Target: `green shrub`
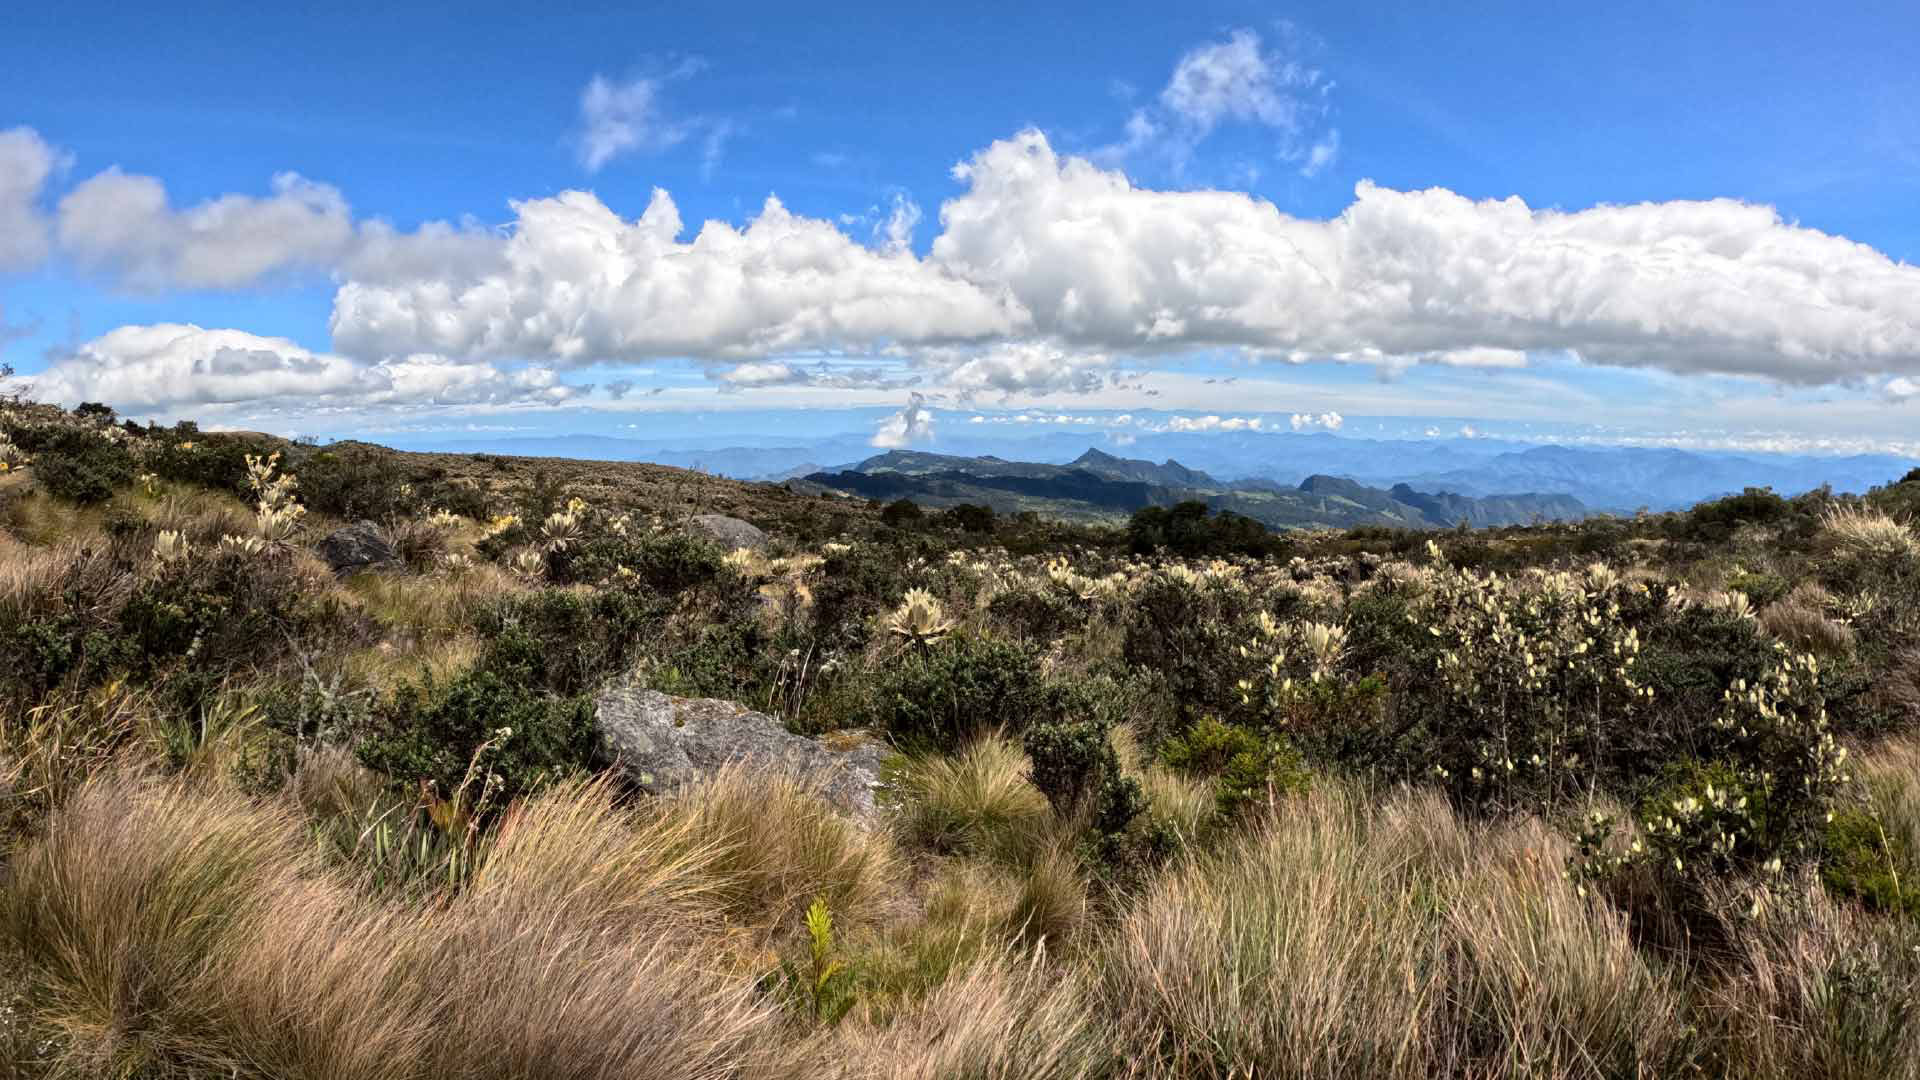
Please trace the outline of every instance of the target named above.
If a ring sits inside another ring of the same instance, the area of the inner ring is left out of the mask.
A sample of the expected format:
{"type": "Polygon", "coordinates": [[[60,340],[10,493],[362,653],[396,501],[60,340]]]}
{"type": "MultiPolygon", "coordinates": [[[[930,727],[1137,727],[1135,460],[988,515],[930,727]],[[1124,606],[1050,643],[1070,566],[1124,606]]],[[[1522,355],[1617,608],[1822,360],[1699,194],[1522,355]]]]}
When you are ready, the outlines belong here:
{"type": "Polygon", "coordinates": [[[83,505],[100,503],[110,499],[116,490],[131,483],[134,475],[134,462],[131,452],[124,446],[86,428],[60,426],[33,439],[24,441],[16,436],[14,442],[34,455],[32,473],[40,487],[53,496],[83,505]]]}
{"type": "Polygon", "coordinates": [[[925,516],[921,508],[910,500],[903,498],[886,505],[881,513],[881,521],[889,527],[898,528],[911,528],[921,523],[925,516]]]}
{"type": "Polygon", "coordinates": [[[999,592],[990,601],[989,612],[994,619],[1013,630],[1021,637],[1039,643],[1047,643],[1084,625],[1089,617],[1088,605],[1056,589],[1034,586],[1020,585],[999,592]]]}
{"type": "Polygon", "coordinates": [[[425,505],[402,488],[408,479],[400,457],[390,449],[351,442],[311,452],[292,462],[287,470],[297,476],[300,498],[311,510],[349,520],[382,520],[398,515],[410,515],[425,505]]]}
{"type": "MultiPolygon", "coordinates": [[[[1175,723],[1182,729],[1204,715],[1225,715],[1240,705],[1235,685],[1245,664],[1237,651],[1247,638],[1236,629],[1244,613],[1238,610],[1243,601],[1210,584],[1193,585],[1157,574],[1140,585],[1127,609],[1122,654],[1129,666],[1162,674],[1179,713],[1175,723]]],[[[1152,741],[1175,732],[1148,732],[1152,741]]]]}
{"type": "Polygon", "coordinates": [[[1239,554],[1260,556],[1284,554],[1289,548],[1288,543],[1254,519],[1228,511],[1212,512],[1204,502],[1188,500],[1171,507],[1150,506],[1141,508],[1132,515],[1127,530],[1128,546],[1136,554],[1150,554],[1157,551],[1184,557],[1214,557],[1239,554]]]}
{"type": "Polygon", "coordinates": [[[1920,881],[1913,876],[1920,871],[1920,862],[1904,834],[1888,831],[1870,809],[1855,806],[1837,810],[1825,827],[1821,877],[1828,890],[1835,895],[1854,899],[1873,911],[1901,914],[1920,919],[1920,881]]]}
{"type": "Polygon", "coordinates": [[[145,469],[170,482],[192,484],[251,498],[252,493],[245,459],[247,455],[269,452],[257,440],[226,434],[201,435],[163,432],[156,428],[141,461],[145,469]]]}
{"type": "Polygon", "coordinates": [[[1183,735],[1169,740],[1160,753],[1165,764],[1191,776],[1219,778],[1215,786],[1217,807],[1223,816],[1232,817],[1247,808],[1265,803],[1270,796],[1298,794],[1310,788],[1310,776],[1301,753],[1283,736],[1275,734],[1264,737],[1248,729],[1207,716],[1183,735]]]}
{"type": "Polygon", "coordinates": [[[870,697],[866,715],[867,725],[884,730],[904,747],[950,752],[974,735],[999,725],[1016,734],[1024,730],[1042,700],[1036,654],[1029,647],[988,637],[955,634],[925,649],[909,649],[896,658],[881,676],[870,697]]]}
{"type": "Polygon", "coordinates": [[[633,582],[670,596],[717,581],[728,573],[723,552],[709,540],[676,531],[625,536],[614,534],[597,535],[547,555],[548,576],[557,583],[612,583],[624,579],[623,571],[632,575],[633,582]]]}
{"type": "Polygon", "coordinates": [[[666,614],[661,604],[648,596],[617,590],[578,591],[552,588],[502,602],[482,617],[479,628],[489,639],[481,665],[516,683],[565,695],[583,693],[621,671],[658,629],[666,614]]]}
{"type": "Polygon", "coordinates": [[[591,763],[595,746],[592,703],[588,698],[556,698],[481,668],[439,685],[430,678],[402,685],[377,711],[374,732],[357,747],[361,761],[404,786],[429,780],[442,798],[450,798],[472,774],[485,778],[489,796],[502,804],[591,763]]]}

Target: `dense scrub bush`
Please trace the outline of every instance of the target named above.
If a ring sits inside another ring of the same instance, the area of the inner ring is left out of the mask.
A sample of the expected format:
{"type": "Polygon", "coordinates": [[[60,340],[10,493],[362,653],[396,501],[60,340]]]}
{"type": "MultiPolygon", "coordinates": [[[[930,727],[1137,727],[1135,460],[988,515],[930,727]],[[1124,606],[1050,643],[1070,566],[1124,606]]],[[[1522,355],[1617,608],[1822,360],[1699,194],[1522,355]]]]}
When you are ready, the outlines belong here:
{"type": "Polygon", "coordinates": [[[1034,651],[1029,647],[989,637],[955,634],[925,648],[908,648],[882,672],[871,691],[864,716],[867,725],[888,732],[900,745],[950,752],[975,735],[997,726],[1021,733],[1045,702],[1034,651]]]}
{"type": "Polygon", "coordinates": [[[404,684],[375,710],[374,729],[357,747],[361,761],[405,786],[424,781],[432,783],[441,799],[453,799],[464,789],[470,800],[507,802],[563,775],[589,766],[595,749],[592,702],[585,698],[555,697],[491,670],[478,669],[441,684],[429,678],[404,684]]]}
{"type": "Polygon", "coordinates": [[[11,441],[33,455],[32,473],[38,485],[53,496],[83,505],[105,502],[119,488],[131,482],[134,474],[134,458],[126,446],[88,427],[75,425],[48,425],[44,428],[15,429],[11,441]]]}
{"type": "Polygon", "coordinates": [[[1204,502],[1186,500],[1170,508],[1157,506],[1144,507],[1133,514],[1127,529],[1128,546],[1135,554],[1148,554],[1159,551],[1183,557],[1215,557],[1231,555],[1278,555],[1288,551],[1288,542],[1254,520],[1229,511],[1211,512],[1204,502]]]}
{"type": "Polygon", "coordinates": [[[326,605],[319,571],[290,557],[230,551],[214,551],[173,560],[140,580],[119,615],[119,630],[135,647],[140,673],[151,674],[174,662],[185,662],[202,674],[233,672],[262,663],[318,635],[351,630],[347,615],[326,605]]]}
{"type": "Polygon", "coordinates": [[[290,469],[298,478],[302,498],[314,511],[349,520],[383,520],[399,515],[411,515],[425,505],[407,485],[407,475],[399,455],[384,448],[361,444],[342,444],[308,452],[295,460],[290,469]]]}
{"type": "Polygon", "coordinates": [[[143,468],[168,482],[195,485],[243,496],[251,493],[246,456],[262,452],[257,440],[230,434],[201,434],[196,431],[151,428],[141,458],[143,468]]]}
{"type": "Polygon", "coordinates": [[[519,685],[569,695],[584,693],[623,670],[658,629],[666,614],[660,602],[642,594],[617,590],[578,591],[551,587],[500,602],[480,618],[478,628],[488,641],[480,665],[519,685]]]}
{"type": "Polygon", "coordinates": [[[1920,881],[1912,876],[1920,870],[1920,852],[1913,851],[1911,839],[1898,830],[1890,831],[1869,806],[1848,806],[1834,812],[1824,829],[1820,878],[1833,896],[1857,901],[1872,911],[1897,914],[1920,921],[1920,881]]]}
{"type": "MultiPolygon", "coordinates": [[[[1161,674],[1177,710],[1176,723],[1182,729],[1204,715],[1229,713],[1239,702],[1234,683],[1241,665],[1236,650],[1245,641],[1236,624],[1243,615],[1236,597],[1213,583],[1194,583],[1174,575],[1156,574],[1147,578],[1133,594],[1125,615],[1123,658],[1132,667],[1161,674]]],[[[1172,732],[1150,732],[1155,740],[1172,732]]]]}
{"type": "Polygon", "coordinates": [[[611,533],[595,536],[548,552],[546,563],[549,578],[557,583],[621,583],[629,580],[662,594],[673,595],[714,582],[727,574],[722,551],[709,540],[677,531],[644,532],[636,530],[630,535],[611,533]]]}
{"type": "Polygon", "coordinates": [[[1677,537],[1703,543],[1722,543],[1729,539],[1738,526],[1748,524],[1773,524],[1787,517],[1790,509],[1788,501],[1766,488],[1748,488],[1741,493],[1701,504],[1674,519],[1673,530],[1677,537]]]}

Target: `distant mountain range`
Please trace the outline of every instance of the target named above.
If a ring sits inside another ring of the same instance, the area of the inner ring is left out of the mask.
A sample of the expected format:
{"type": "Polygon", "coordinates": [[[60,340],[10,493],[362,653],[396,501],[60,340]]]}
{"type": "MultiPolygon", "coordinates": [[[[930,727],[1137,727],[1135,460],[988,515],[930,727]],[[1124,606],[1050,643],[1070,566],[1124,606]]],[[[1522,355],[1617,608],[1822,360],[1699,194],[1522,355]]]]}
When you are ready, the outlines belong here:
{"type": "MultiPolygon", "coordinates": [[[[1860,492],[1896,480],[1919,462],[1887,455],[1819,456],[1616,447],[1540,445],[1469,438],[1371,439],[1324,433],[1140,433],[1126,445],[1127,458],[1088,448],[1087,432],[1049,432],[1017,437],[959,428],[940,432],[943,454],[908,453],[934,461],[1057,463],[1054,468],[1083,468],[1111,480],[1131,480],[1155,486],[1223,491],[1291,492],[1312,477],[1346,477],[1363,486],[1390,491],[1400,483],[1417,493],[1446,492],[1483,499],[1519,492],[1569,495],[1591,512],[1678,509],[1757,485],[1790,495],[1831,483],[1836,490],[1860,492]]],[[[697,469],[739,479],[781,481],[822,472],[864,471],[874,453],[867,436],[853,433],[822,437],[770,435],[647,439],[584,435],[499,438],[440,443],[400,443],[402,449],[495,453],[654,463],[697,469]],[[716,446],[714,439],[735,439],[741,444],[716,446]]]]}
{"type": "Polygon", "coordinates": [[[1476,497],[1447,492],[1427,493],[1402,484],[1383,490],[1343,478],[1314,474],[1293,488],[1270,482],[1245,486],[1228,484],[1170,459],[1162,463],[1118,457],[1093,448],[1064,465],[1011,461],[994,456],[967,457],[912,451],[889,451],[840,470],[816,472],[792,484],[811,490],[835,491],[873,499],[905,499],[937,509],[967,503],[987,505],[1002,513],[1031,511],[1059,519],[1092,523],[1116,523],[1141,508],[1196,500],[1258,520],[1272,528],[1388,526],[1444,529],[1464,520],[1476,526],[1524,523],[1538,519],[1576,520],[1589,513],[1577,499],[1562,495],[1513,494],[1476,497]]]}

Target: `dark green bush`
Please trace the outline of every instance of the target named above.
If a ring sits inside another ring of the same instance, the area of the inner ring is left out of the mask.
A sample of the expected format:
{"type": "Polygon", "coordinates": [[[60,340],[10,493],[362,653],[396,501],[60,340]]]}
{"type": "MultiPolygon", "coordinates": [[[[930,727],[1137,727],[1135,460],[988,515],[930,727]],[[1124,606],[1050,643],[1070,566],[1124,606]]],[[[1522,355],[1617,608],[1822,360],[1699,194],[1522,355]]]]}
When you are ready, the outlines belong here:
{"type": "Polygon", "coordinates": [[[489,638],[481,666],[517,684],[567,695],[585,693],[624,669],[641,648],[657,633],[667,611],[655,598],[622,590],[576,591],[554,587],[503,602],[484,615],[478,628],[489,638]]]}
{"type": "Polygon", "coordinates": [[[557,583],[603,583],[620,581],[622,569],[633,575],[633,582],[669,596],[713,582],[729,574],[720,548],[707,539],[678,532],[665,532],[630,535],[602,534],[550,553],[547,558],[548,576],[557,583]]]}
{"type": "Polygon", "coordinates": [[[1706,543],[1723,543],[1730,537],[1734,529],[1743,524],[1771,524],[1786,518],[1790,512],[1788,502],[1768,488],[1750,488],[1739,494],[1700,504],[1674,519],[1674,532],[1679,538],[1706,543]]]}
{"type": "Polygon", "coordinates": [[[135,675],[151,676],[181,662],[207,679],[264,665],[296,648],[308,649],[329,635],[351,634],[355,629],[349,612],[331,607],[289,558],[221,552],[203,553],[164,566],[139,582],[118,615],[119,630],[136,654],[135,675]]]}
{"type": "Polygon", "coordinates": [[[990,506],[974,504],[959,504],[946,510],[942,516],[944,521],[965,532],[979,534],[988,534],[993,533],[996,519],[994,510],[990,506]]]}
{"type": "Polygon", "coordinates": [[[909,648],[891,662],[872,690],[865,714],[866,725],[888,732],[904,749],[952,751],[975,734],[1000,725],[1015,733],[1023,731],[1043,701],[1036,654],[1030,647],[983,636],[953,635],[927,648],[909,648]]]}
{"type": "Polygon", "coordinates": [[[997,593],[989,603],[989,612],[996,621],[1009,628],[1022,638],[1044,644],[1084,625],[1089,617],[1088,605],[1056,589],[1019,585],[997,593]]]}
{"type": "Polygon", "coordinates": [[[189,437],[156,428],[143,459],[147,470],[170,482],[191,484],[248,497],[252,495],[245,458],[250,454],[268,454],[271,450],[254,440],[227,434],[200,435],[196,433],[189,437]]]}
{"type": "Polygon", "coordinates": [[[1206,503],[1189,500],[1170,507],[1145,506],[1132,515],[1127,530],[1128,547],[1136,554],[1148,554],[1159,551],[1184,557],[1215,557],[1231,555],[1280,555],[1289,550],[1289,544],[1258,521],[1229,511],[1211,512],[1206,503]]]}
{"type": "Polygon", "coordinates": [[[883,523],[892,528],[909,528],[919,524],[925,516],[921,508],[915,502],[902,498],[886,505],[880,515],[883,523]]]}
{"type": "Polygon", "coordinates": [[[23,441],[16,434],[15,442],[33,455],[32,474],[39,486],[53,496],[83,505],[103,502],[111,498],[116,490],[131,483],[134,475],[134,460],[128,448],[90,429],[72,426],[48,425],[52,430],[35,432],[35,437],[23,441]]]}
{"type": "Polygon", "coordinates": [[[474,770],[476,788],[488,782],[497,806],[534,790],[549,781],[591,765],[596,743],[590,699],[554,697],[481,668],[440,685],[429,679],[404,685],[376,711],[375,730],[357,747],[360,760],[406,787],[430,781],[441,798],[450,798],[474,770]]]}
{"type": "Polygon", "coordinates": [[[409,477],[398,454],[385,448],[363,444],[347,443],[309,452],[288,468],[298,479],[300,499],[312,510],[348,520],[384,520],[397,515],[411,515],[426,505],[402,489],[409,477]]]}
{"type": "Polygon", "coordinates": [[[1888,832],[1869,809],[1853,805],[1836,811],[1824,831],[1825,849],[1821,865],[1821,879],[1832,894],[1853,899],[1873,911],[1896,913],[1920,919],[1920,881],[1913,876],[1920,871],[1920,860],[1901,834],[1888,832]]]}
{"type": "MultiPolygon", "coordinates": [[[[1247,638],[1236,626],[1247,614],[1237,609],[1237,601],[1208,586],[1196,587],[1156,576],[1141,584],[1127,610],[1122,652],[1125,662],[1137,670],[1158,672],[1163,677],[1177,709],[1176,726],[1182,730],[1203,715],[1227,715],[1241,705],[1235,684],[1247,662],[1237,652],[1247,638]]],[[[1174,732],[1147,732],[1154,743],[1174,732]]]]}

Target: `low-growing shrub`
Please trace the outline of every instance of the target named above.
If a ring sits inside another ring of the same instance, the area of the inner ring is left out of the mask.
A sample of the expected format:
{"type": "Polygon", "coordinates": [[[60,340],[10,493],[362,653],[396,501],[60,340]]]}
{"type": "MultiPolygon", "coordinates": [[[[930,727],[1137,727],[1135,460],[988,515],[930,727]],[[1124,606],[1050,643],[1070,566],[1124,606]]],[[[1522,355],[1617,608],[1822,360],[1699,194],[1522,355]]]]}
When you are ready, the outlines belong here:
{"type": "Polygon", "coordinates": [[[483,668],[440,684],[429,678],[403,685],[375,710],[374,730],[357,746],[361,761],[403,785],[430,782],[441,799],[461,798],[503,804],[591,763],[596,748],[592,704],[588,699],[554,697],[483,668]]]}
{"type": "Polygon", "coordinates": [[[583,694],[622,670],[659,628],[666,612],[658,601],[640,594],[616,590],[581,590],[549,588],[499,602],[481,617],[478,628],[488,641],[480,665],[515,683],[564,695],[583,694]]]}
{"type": "Polygon", "coordinates": [[[132,483],[135,469],[133,455],[124,445],[88,428],[63,426],[41,439],[24,441],[16,434],[14,441],[34,454],[31,473],[40,487],[55,497],[83,505],[106,502],[118,489],[132,483]]]}
{"type": "Polygon", "coordinates": [[[884,669],[871,692],[865,713],[866,725],[888,732],[901,746],[950,752],[984,730],[1000,726],[1015,734],[1023,731],[1041,703],[1041,682],[1034,652],[1029,647],[985,636],[954,634],[926,648],[907,648],[884,669]]]}

